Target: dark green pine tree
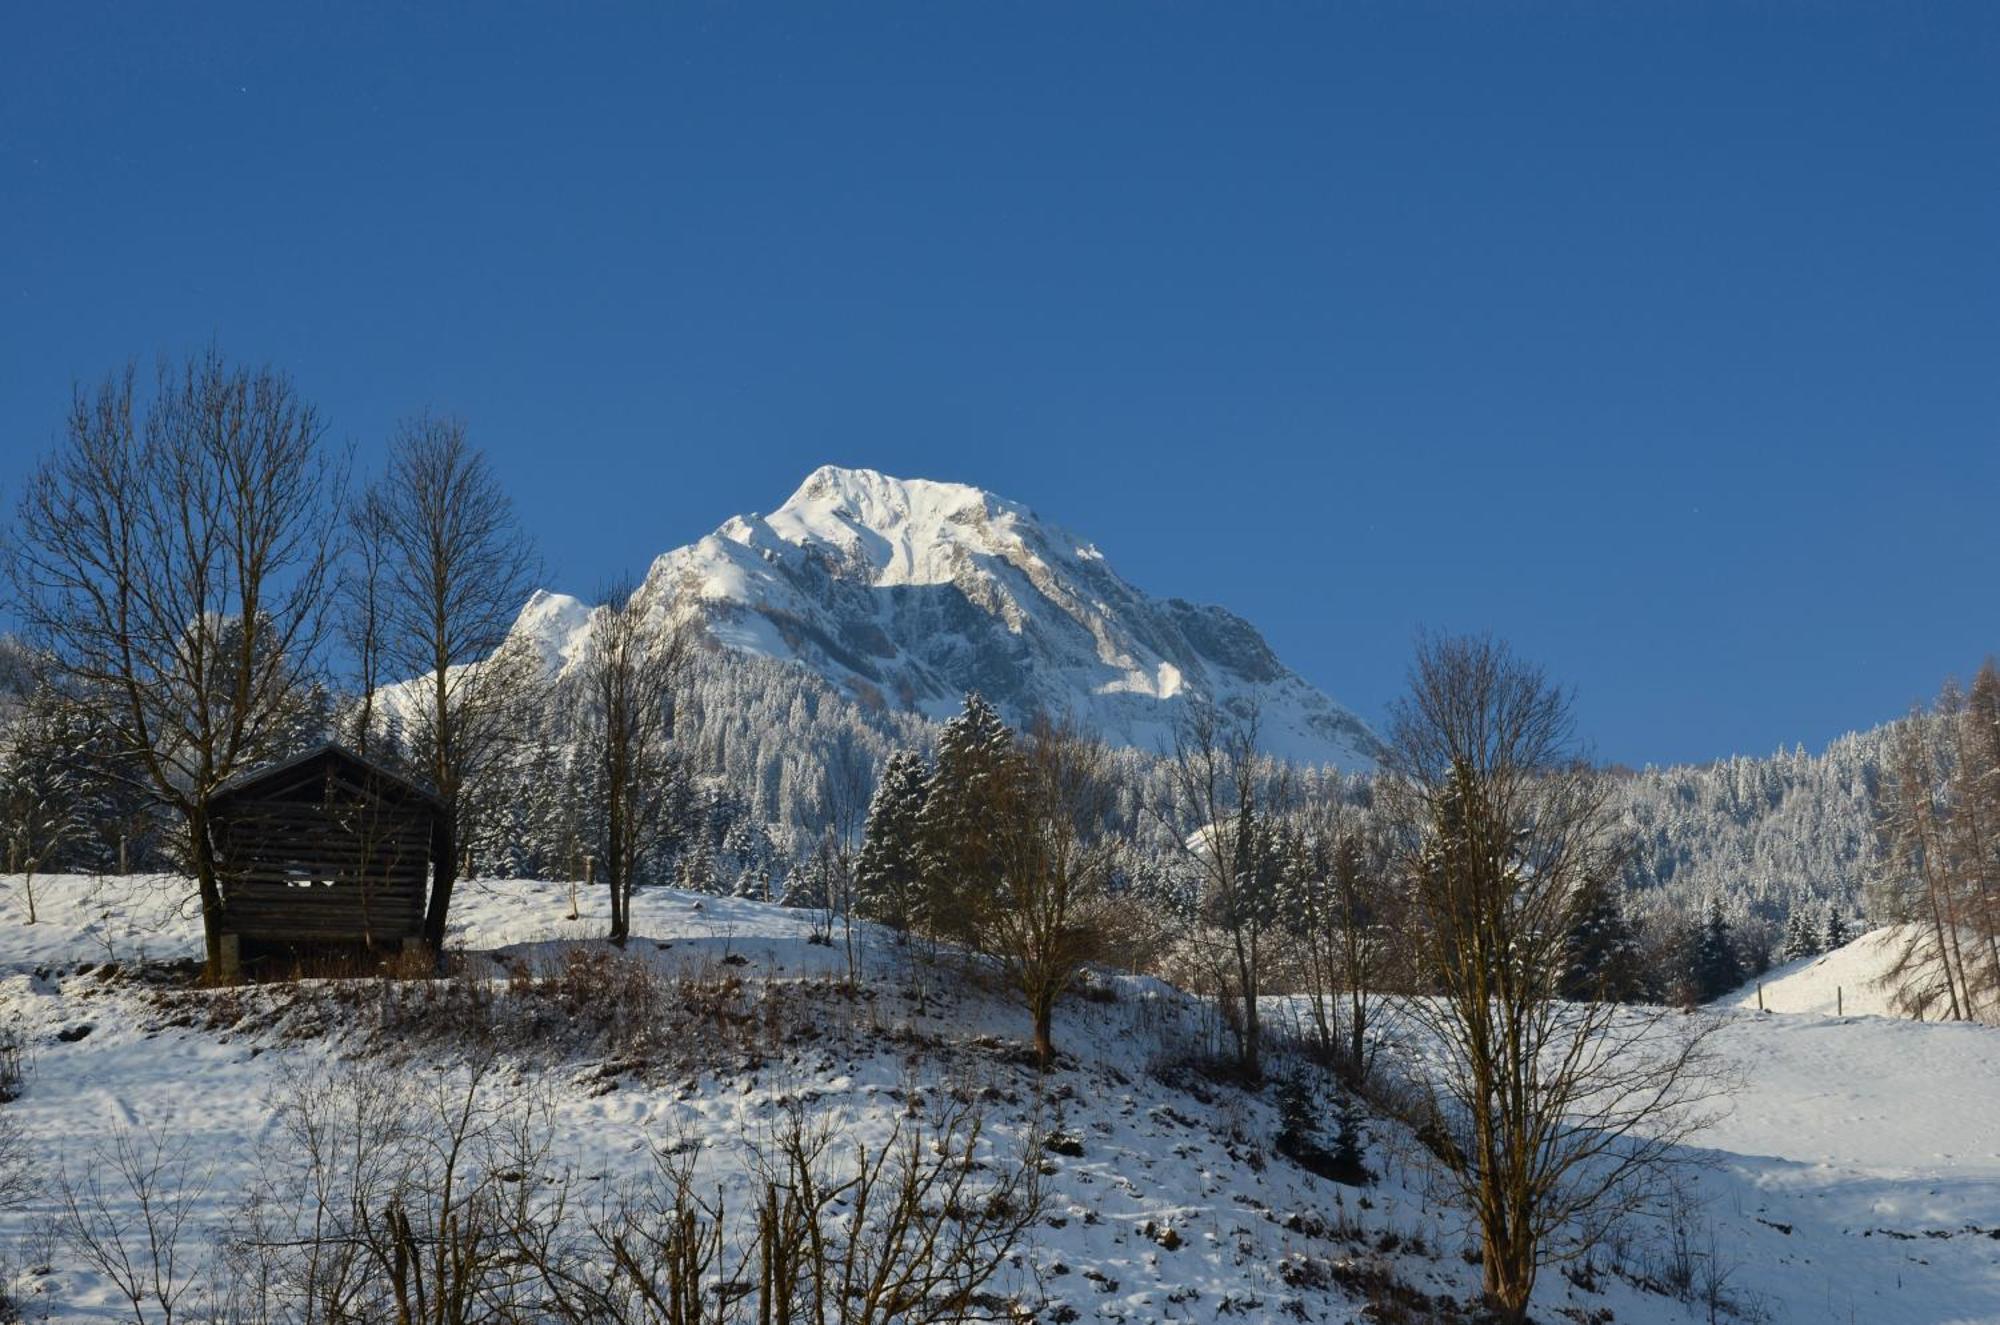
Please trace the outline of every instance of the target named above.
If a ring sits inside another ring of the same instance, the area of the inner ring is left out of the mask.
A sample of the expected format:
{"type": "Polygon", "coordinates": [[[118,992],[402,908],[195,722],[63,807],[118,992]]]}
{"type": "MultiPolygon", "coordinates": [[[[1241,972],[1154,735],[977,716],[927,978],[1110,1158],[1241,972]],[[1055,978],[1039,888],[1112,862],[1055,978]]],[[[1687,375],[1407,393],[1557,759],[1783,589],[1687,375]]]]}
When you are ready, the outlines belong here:
{"type": "Polygon", "coordinates": [[[1625,1001],[1638,997],[1644,981],[1638,940],[1621,907],[1616,882],[1610,879],[1593,880],[1575,899],[1565,952],[1565,968],[1561,988],[1564,997],[1576,1001],[1625,1001]]]}
{"type": "Polygon", "coordinates": [[[1825,936],[1825,946],[1828,951],[1844,946],[1853,939],[1853,934],[1842,915],[1838,902],[1832,902],[1828,906],[1825,936]]]}
{"type": "Polygon", "coordinates": [[[1698,1001],[1707,1002],[1740,986],[1744,978],[1742,966],[1735,948],[1733,929],[1724,912],[1720,898],[1712,899],[1693,954],[1694,982],[1698,1001]]]}
{"type": "Polygon", "coordinates": [[[924,905],[925,851],[923,817],[932,775],[920,753],[900,750],[889,756],[869,807],[862,846],[855,866],[855,906],[859,916],[904,931],[924,925],[928,919],[924,905]]]}
{"type": "Polygon", "coordinates": [[[975,906],[996,895],[1000,888],[999,821],[1016,761],[1013,734],[994,708],[977,693],[969,693],[961,713],[945,724],[938,737],[936,768],[929,785],[921,819],[924,850],[923,917],[928,932],[940,937],[963,937],[971,931],[975,906]]]}

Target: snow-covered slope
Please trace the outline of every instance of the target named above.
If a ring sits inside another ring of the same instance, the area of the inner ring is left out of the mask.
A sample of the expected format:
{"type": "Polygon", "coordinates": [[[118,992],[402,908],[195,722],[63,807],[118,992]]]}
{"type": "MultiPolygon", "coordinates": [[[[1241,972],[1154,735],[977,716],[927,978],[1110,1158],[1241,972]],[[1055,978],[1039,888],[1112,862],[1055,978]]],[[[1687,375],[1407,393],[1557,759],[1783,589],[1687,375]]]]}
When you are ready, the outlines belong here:
{"type": "MultiPolygon", "coordinates": [[[[1158,981],[1107,976],[1099,998],[1066,1000],[1057,1017],[1058,1069],[1040,1080],[1016,1050],[1028,1026],[1016,1003],[962,969],[927,967],[885,933],[858,927],[864,996],[838,996],[842,949],[813,943],[808,912],[650,888],[636,899],[634,956],[745,1022],[747,1034],[647,1067],[568,1040],[563,1018],[535,1023],[552,1039],[509,1052],[500,1089],[545,1108],[551,1148],[537,1182],[566,1171],[611,1184],[646,1171],[659,1147],[698,1144],[705,1192],[726,1184],[729,1209],[750,1208],[743,1157],[787,1100],[804,1100],[848,1142],[878,1143],[916,1101],[958,1095],[985,1100],[994,1155],[1002,1157],[1038,1118],[1071,1139],[1045,1167],[1048,1206],[996,1287],[1050,1322],[1451,1320],[1478,1283],[1467,1220],[1426,1183],[1409,1134],[1377,1119],[1364,1125],[1365,1160],[1381,1179],[1363,1193],[1318,1178],[1275,1154],[1273,1092],[1240,1090],[1171,1067],[1203,1009],[1158,981]],[[1371,1287],[1398,1279],[1405,1300],[1370,1310],[1371,1287]]],[[[1727,1116],[1690,1141],[1707,1163],[1686,1173],[1692,1202],[1666,1221],[1639,1220],[1577,1275],[1545,1272],[1535,1292],[1536,1321],[1680,1325],[1692,1320],[1922,1323],[2000,1321],[2000,1164],[1991,1107],[2000,1083],[2000,1029],[1873,1018],[1784,1017],[1731,1009],[1700,1012],[1720,1023],[1715,1048],[1742,1077],[1727,1116]],[[1677,1267],[1728,1307],[1664,1296],[1677,1267]]],[[[476,1047],[442,1038],[396,1050],[368,1038],[393,1005],[389,986],[352,981],[207,991],[144,959],[187,959],[200,947],[183,879],[55,876],[39,880],[42,923],[0,925],[0,1025],[22,1035],[29,1065],[22,1097],[0,1107],[50,1169],[82,1174],[123,1134],[185,1143],[203,1187],[192,1200],[183,1274],[200,1275],[208,1235],[238,1216],[281,1129],[273,1114],[304,1072],[345,1062],[392,1063],[424,1089],[454,1080],[476,1047]]],[[[409,997],[493,1001],[525,997],[512,972],[603,955],[603,893],[586,890],[576,921],[561,883],[470,881],[453,912],[466,973],[409,997]]],[[[22,1299],[29,1321],[130,1321],[113,1286],[70,1246],[47,1246],[34,1235],[57,1201],[44,1189],[22,1211],[0,1212],[0,1285],[22,1299]]],[[[22,879],[0,875],[0,912],[18,919],[22,879]]],[[[131,1220],[134,1206],[113,1177],[106,1187],[111,1215],[131,1220]]]]}
{"type": "MultiPolygon", "coordinates": [[[[1231,707],[1258,705],[1266,748],[1288,757],[1356,769],[1372,768],[1377,740],[1362,721],[1282,665],[1252,625],[1218,607],[1150,598],[1117,575],[1094,545],[1038,520],[1028,508],[973,487],[828,466],[815,471],[775,512],[731,518],[705,538],[657,558],[640,589],[642,602],[674,619],[697,621],[725,647],[797,663],[818,672],[865,705],[947,716],[970,690],[980,691],[1016,723],[1039,711],[1073,714],[1115,742],[1150,750],[1166,742],[1176,715],[1196,696],[1231,707]]],[[[516,627],[553,664],[572,657],[588,617],[574,599],[540,593],[516,627]]]]}
{"type": "Polygon", "coordinates": [[[1869,1016],[1896,1016],[1891,990],[1883,979],[1907,937],[1903,926],[1892,926],[1875,929],[1834,950],[1781,965],[1716,1001],[1718,1005],[1786,1014],[1869,1016]]]}

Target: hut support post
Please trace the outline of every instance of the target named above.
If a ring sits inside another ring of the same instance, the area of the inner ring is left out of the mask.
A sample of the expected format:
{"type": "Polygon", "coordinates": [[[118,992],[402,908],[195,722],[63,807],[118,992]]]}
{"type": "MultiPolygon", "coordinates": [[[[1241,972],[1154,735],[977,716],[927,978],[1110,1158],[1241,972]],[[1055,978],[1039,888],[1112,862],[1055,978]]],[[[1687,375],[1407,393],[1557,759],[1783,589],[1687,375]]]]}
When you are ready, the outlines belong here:
{"type": "Polygon", "coordinates": [[[220,936],[220,963],[219,976],[222,981],[228,983],[235,983],[241,981],[241,942],[239,934],[225,933],[220,936]]]}

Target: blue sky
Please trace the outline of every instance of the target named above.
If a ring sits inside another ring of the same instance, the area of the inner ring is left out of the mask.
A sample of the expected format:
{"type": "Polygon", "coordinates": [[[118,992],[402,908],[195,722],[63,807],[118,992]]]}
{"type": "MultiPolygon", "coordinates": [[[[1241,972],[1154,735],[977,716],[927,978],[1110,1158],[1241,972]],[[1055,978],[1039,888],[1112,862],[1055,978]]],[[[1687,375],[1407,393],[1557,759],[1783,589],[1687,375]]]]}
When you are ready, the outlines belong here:
{"type": "Polygon", "coordinates": [[[12,487],[58,425],[73,378],[205,345],[287,368],[368,460],[397,416],[427,405],[463,414],[522,502],[556,586],[582,593],[745,510],[768,510],[823,461],[983,484],[1089,536],[1141,588],[1225,604],[1259,624],[1287,662],[1373,720],[1400,688],[1415,628],[1493,629],[1578,689],[1581,723],[1604,757],[1637,763],[1763,752],[1882,721],[1993,650],[2000,569],[2000,8],[1983,4],[1787,4],[574,6],[321,6],[272,21],[281,6],[41,4],[11,10],[0,46],[0,484],[12,487]]]}

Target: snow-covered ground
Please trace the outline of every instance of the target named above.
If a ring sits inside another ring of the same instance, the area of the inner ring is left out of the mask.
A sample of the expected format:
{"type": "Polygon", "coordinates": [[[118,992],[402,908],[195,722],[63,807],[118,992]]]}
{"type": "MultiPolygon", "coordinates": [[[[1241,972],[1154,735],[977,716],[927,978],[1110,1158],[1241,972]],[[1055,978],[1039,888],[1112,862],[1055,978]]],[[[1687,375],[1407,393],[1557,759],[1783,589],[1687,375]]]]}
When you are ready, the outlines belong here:
{"type": "Polygon", "coordinates": [[[1891,926],[1869,931],[1839,949],[1778,966],[1717,1002],[1723,1005],[1781,1013],[1860,1016],[1892,1016],[1891,991],[1880,978],[1892,962],[1894,950],[1905,939],[1903,928],[1891,926]]]}
{"type": "MultiPolygon", "coordinates": [[[[1027,1019],[961,965],[929,966],[874,932],[860,932],[864,998],[837,996],[846,950],[813,943],[803,914],[743,901],[652,890],[638,900],[633,951],[693,988],[792,1010],[793,1032],[667,1047],[651,1062],[608,1061],[589,1048],[514,1056],[510,1077],[546,1086],[561,1161],[583,1174],[612,1175],[638,1167],[667,1139],[699,1137],[720,1181],[790,1098],[838,1121],[842,1140],[880,1139],[915,1096],[957,1092],[986,1100],[996,1158],[1036,1123],[1056,1122],[1077,1144],[1052,1157],[1049,1209],[1004,1283],[1048,1321],[1366,1320],[1347,1288],[1380,1266],[1417,1292],[1461,1299],[1477,1286],[1461,1219],[1426,1193],[1413,1148],[1393,1125],[1369,1126],[1367,1158],[1384,1180],[1363,1192],[1314,1177],[1274,1154],[1271,1091],[1254,1094],[1165,1068],[1203,1028],[1204,1008],[1149,979],[1113,979],[1098,998],[1071,1000],[1057,1021],[1061,1068],[1042,1084],[1017,1051],[1027,1019]]],[[[1715,1270],[1743,1317],[1784,1321],[2000,1321],[2000,1032],[1975,1027],[1721,1010],[1717,1043],[1744,1077],[1731,1114],[1700,1139],[1711,1162],[1693,1177],[1705,1204],[1688,1216],[1686,1246],[1715,1270]]],[[[41,924],[24,927],[18,878],[0,878],[0,1015],[30,1046],[25,1092],[3,1108],[53,1163],[78,1168],[121,1127],[183,1136],[215,1178],[195,1210],[205,1227],[229,1218],[254,1182],[287,1070],[368,1050],[361,1011],[344,1025],[277,989],[201,992],[135,977],[140,964],[193,957],[199,933],[175,879],[38,879],[41,924]]],[[[575,922],[564,885],[478,881],[460,888],[453,933],[473,975],[552,964],[600,948],[602,898],[587,896],[575,922]]],[[[1538,1291],[1536,1319],[1666,1323],[1708,1318],[1706,1310],[1634,1286],[1671,1254],[1667,1229],[1638,1228],[1615,1275],[1602,1255],[1593,1290],[1550,1271],[1538,1291]]],[[[61,1247],[43,1257],[30,1232],[53,1207],[47,1191],[24,1212],[0,1218],[0,1260],[45,1260],[17,1282],[31,1319],[124,1320],[107,1285],[61,1247]]],[[[455,1070],[451,1045],[425,1042],[397,1062],[414,1076],[455,1070]]]]}

